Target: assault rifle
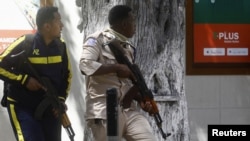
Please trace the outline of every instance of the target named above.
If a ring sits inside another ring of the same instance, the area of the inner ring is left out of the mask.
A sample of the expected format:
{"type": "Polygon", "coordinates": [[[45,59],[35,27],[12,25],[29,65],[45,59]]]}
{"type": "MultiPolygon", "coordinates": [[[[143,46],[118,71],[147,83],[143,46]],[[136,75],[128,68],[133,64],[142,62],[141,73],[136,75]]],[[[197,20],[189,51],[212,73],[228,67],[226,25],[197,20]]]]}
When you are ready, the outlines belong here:
{"type": "MultiPolygon", "coordinates": [[[[51,83],[50,79],[46,77],[39,77],[38,75],[36,76],[40,83],[47,88],[46,95],[46,96],[38,106],[35,113],[35,118],[37,119],[41,119],[47,107],[49,107],[51,104],[55,109],[59,110],[59,116],[61,116],[61,123],[62,125],[65,129],[71,141],[74,141],[74,138],[75,134],[73,129],[71,125],[71,123],[65,110],[60,101],[57,97],[57,95],[55,95],[57,92],[51,83]]],[[[30,62],[26,63],[29,64],[29,63],[30,62]]],[[[30,67],[32,67],[31,64],[30,67]]],[[[31,71],[32,72],[36,70],[31,71]]]]}
{"type": "Polygon", "coordinates": [[[121,42],[115,39],[103,45],[108,45],[113,53],[118,63],[127,65],[133,74],[135,78],[135,80],[132,80],[133,82],[138,88],[143,100],[145,101],[149,101],[150,102],[152,106],[152,110],[148,113],[153,116],[161,134],[164,139],[166,139],[166,137],[171,135],[169,132],[168,134],[164,133],[164,132],[162,128],[162,119],[159,113],[159,111],[155,101],[154,102],[154,97],[151,91],[152,90],[149,90],[142,75],[140,70],[136,64],[132,64],[129,60],[125,55],[125,51],[123,49],[120,44],[121,42]]]}
{"type": "MultiPolygon", "coordinates": [[[[24,50],[17,55],[15,56],[21,55],[22,58],[24,63],[23,67],[39,81],[42,85],[46,87],[46,96],[45,98],[38,106],[35,113],[35,118],[37,119],[41,119],[47,107],[51,105],[57,109],[59,110],[59,116],[61,116],[61,123],[62,125],[65,129],[71,141],[74,141],[74,138],[75,134],[70,121],[66,112],[59,99],[58,99],[56,94],[57,92],[53,85],[51,83],[50,79],[46,77],[40,77],[38,73],[33,67],[27,57],[27,53],[26,50],[24,50]]],[[[13,57],[15,57],[14,55],[13,57]]]]}

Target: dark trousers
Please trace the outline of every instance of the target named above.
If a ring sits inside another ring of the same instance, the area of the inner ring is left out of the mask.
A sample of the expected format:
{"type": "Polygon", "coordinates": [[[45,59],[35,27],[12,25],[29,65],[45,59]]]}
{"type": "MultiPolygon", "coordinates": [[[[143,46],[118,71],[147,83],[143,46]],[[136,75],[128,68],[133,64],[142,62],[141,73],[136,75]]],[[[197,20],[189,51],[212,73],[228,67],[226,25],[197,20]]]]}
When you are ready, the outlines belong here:
{"type": "Polygon", "coordinates": [[[31,110],[17,105],[14,103],[8,103],[7,107],[8,109],[9,116],[14,133],[17,140],[18,141],[61,141],[61,125],[59,119],[60,118],[56,118],[52,115],[44,117],[42,120],[38,120],[34,119],[34,111],[31,110]]]}

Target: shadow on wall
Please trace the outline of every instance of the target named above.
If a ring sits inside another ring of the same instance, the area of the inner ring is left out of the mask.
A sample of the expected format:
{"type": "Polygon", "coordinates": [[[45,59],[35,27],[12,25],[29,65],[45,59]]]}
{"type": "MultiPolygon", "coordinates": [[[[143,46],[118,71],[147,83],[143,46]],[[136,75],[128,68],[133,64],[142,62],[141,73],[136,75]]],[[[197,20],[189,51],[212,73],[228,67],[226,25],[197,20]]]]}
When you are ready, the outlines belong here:
{"type": "MultiPolygon", "coordinates": [[[[0,127],[1,127],[0,130],[0,134],[1,140],[15,140],[13,134],[13,133],[9,120],[8,116],[7,109],[3,107],[0,104],[0,120],[1,118],[0,127]]],[[[3,90],[3,81],[0,81],[0,98],[2,98],[3,92],[2,94],[3,90]]]]}
{"type": "MultiPolygon", "coordinates": [[[[67,46],[72,68],[72,81],[70,94],[67,101],[68,109],[68,114],[72,124],[72,126],[75,132],[76,136],[75,135],[75,140],[83,140],[83,136],[85,123],[84,118],[84,103],[85,87],[84,78],[81,74],[78,67],[80,58],[81,48],[83,42],[82,40],[83,36],[77,28],[78,21],[80,20],[78,8],[77,8],[74,0],[70,3],[65,0],[59,0],[61,1],[56,1],[55,4],[59,9],[62,19],[62,21],[64,25],[62,33],[62,36],[65,41],[67,46]]],[[[64,131],[63,130],[63,135],[62,139],[66,141],[68,138],[64,131]]]]}
{"type": "Polygon", "coordinates": [[[197,140],[200,141],[207,141],[207,131],[204,129],[200,127],[197,127],[196,130],[197,135],[196,133],[197,137],[197,140]]]}

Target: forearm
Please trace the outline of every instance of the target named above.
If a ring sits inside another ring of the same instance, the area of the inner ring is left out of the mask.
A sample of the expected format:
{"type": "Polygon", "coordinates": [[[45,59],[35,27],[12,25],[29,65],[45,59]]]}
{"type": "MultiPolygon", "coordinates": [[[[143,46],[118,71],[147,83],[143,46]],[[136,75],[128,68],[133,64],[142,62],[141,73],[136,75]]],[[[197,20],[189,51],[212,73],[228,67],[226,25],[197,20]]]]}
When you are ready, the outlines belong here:
{"type": "Polygon", "coordinates": [[[132,101],[135,100],[138,102],[141,101],[139,97],[140,97],[139,94],[139,92],[137,86],[133,85],[135,86],[131,87],[125,95],[122,101],[122,104],[123,108],[129,108],[131,104],[132,101]]]}
{"type": "Polygon", "coordinates": [[[119,66],[117,65],[119,64],[104,64],[100,66],[92,75],[102,75],[112,73],[116,73],[119,66]]]}

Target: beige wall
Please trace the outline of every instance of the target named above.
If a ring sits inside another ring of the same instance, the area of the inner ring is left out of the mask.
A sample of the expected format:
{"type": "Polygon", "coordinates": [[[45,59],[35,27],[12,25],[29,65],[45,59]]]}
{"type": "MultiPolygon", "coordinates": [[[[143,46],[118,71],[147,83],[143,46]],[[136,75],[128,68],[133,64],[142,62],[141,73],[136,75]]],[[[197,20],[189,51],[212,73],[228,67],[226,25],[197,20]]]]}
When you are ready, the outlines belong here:
{"type": "Polygon", "coordinates": [[[212,124],[250,124],[250,76],[244,76],[186,76],[185,85],[188,109],[189,121],[191,138],[190,141],[207,141],[207,125],[212,124]]]}

